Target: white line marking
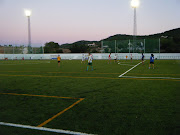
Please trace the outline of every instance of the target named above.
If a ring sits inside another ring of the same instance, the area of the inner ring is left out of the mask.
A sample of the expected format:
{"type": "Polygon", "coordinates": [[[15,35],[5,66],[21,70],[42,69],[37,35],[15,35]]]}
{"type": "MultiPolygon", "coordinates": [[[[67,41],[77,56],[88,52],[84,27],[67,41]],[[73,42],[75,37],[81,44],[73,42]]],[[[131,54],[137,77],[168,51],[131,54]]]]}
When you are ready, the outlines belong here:
{"type": "Polygon", "coordinates": [[[89,134],[85,133],[77,132],[67,130],[55,129],[48,128],[44,127],[38,127],[26,125],[17,124],[2,122],[0,122],[0,125],[8,126],[15,127],[23,128],[30,129],[38,130],[52,132],[60,133],[74,135],[92,135],[94,134],[89,134]]]}
{"type": "Polygon", "coordinates": [[[22,63],[20,64],[0,64],[1,65],[22,65],[35,64],[41,64],[39,63],[22,63]]]}
{"type": "Polygon", "coordinates": [[[122,76],[125,78],[147,78],[151,79],[149,78],[155,79],[153,78],[158,79],[175,79],[179,80],[180,78],[176,78],[168,77],[143,77],[131,76],[122,76]]]}
{"type": "Polygon", "coordinates": [[[133,63],[131,62],[122,62],[118,61],[121,63],[126,63],[124,64],[129,63],[133,63]]]}
{"type": "Polygon", "coordinates": [[[135,65],[125,64],[117,63],[120,65],[132,66],[133,66],[135,65]]]}
{"type": "MultiPolygon", "coordinates": [[[[121,77],[136,67],[140,64],[143,62],[141,62],[139,63],[128,70],[119,76],[120,77],[121,77]]],[[[145,61],[144,60],[144,62],[145,62],[145,61]]]]}
{"type": "Polygon", "coordinates": [[[11,64],[0,63],[0,65],[23,65],[36,64],[40,64],[51,63],[49,62],[46,62],[42,63],[23,63],[11,64]]]}
{"type": "Polygon", "coordinates": [[[34,61],[36,62],[28,61],[25,62],[25,61],[20,62],[22,61],[19,62],[18,60],[18,63],[14,62],[15,63],[11,62],[4,62],[0,63],[0,65],[24,65],[28,64],[26,65],[31,64],[41,64],[50,63],[50,61],[38,61],[40,62],[36,61],[38,62],[34,61]]]}

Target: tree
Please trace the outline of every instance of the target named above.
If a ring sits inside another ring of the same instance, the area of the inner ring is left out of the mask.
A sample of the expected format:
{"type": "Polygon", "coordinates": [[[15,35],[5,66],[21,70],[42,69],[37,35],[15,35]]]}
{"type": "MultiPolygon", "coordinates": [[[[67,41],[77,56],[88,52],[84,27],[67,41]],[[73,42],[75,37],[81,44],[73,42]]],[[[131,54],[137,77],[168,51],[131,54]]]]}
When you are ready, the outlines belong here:
{"type": "Polygon", "coordinates": [[[91,53],[98,53],[98,52],[95,47],[94,49],[92,49],[91,53]]]}
{"type": "Polygon", "coordinates": [[[58,43],[52,42],[48,42],[50,43],[46,43],[44,49],[44,53],[59,53],[60,51],[60,47],[58,43]]]}
{"type": "Polygon", "coordinates": [[[106,47],[104,51],[106,52],[104,53],[106,53],[110,52],[109,51],[108,47],[107,49],[106,47]]]}
{"type": "Polygon", "coordinates": [[[71,48],[70,49],[72,53],[86,53],[89,47],[85,45],[81,44],[80,45],[76,44],[73,44],[71,48]]]}
{"type": "Polygon", "coordinates": [[[63,53],[63,50],[59,48],[60,49],[56,50],[56,53],[63,53]]]}
{"type": "Polygon", "coordinates": [[[161,42],[161,47],[162,51],[160,52],[171,53],[176,53],[180,52],[180,46],[174,42],[175,41],[171,38],[166,38],[168,39],[162,39],[161,42]]]}

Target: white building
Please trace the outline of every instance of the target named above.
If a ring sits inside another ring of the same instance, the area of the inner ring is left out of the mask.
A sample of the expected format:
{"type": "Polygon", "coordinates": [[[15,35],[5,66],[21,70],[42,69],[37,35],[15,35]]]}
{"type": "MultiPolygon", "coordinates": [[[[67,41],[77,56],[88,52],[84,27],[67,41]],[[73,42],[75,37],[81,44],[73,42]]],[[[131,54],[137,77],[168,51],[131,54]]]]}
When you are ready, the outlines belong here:
{"type": "Polygon", "coordinates": [[[94,43],[90,44],[87,45],[90,47],[95,47],[97,45],[94,43]]]}

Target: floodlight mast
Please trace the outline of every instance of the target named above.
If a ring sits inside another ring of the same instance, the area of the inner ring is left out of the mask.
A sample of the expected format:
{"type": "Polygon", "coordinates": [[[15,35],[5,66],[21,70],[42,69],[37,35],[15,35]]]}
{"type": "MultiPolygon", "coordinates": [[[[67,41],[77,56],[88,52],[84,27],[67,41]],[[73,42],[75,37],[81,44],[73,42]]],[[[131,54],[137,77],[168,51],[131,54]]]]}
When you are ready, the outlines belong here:
{"type": "Polygon", "coordinates": [[[25,14],[28,19],[28,53],[32,53],[31,42],[31,32],[30,21],[31,11],[29,10],[25,10],[25,14]]]}
{"type": "Polygon", "coordinates": [[[133,54],[134,52],[134,46],[135,48],[137,43],[136,43],[137,29],[137,23],[136,12],[136,8],[140,7],[139,6],[139,0],[132,0],[131,3],[132,8],[134,8],[134,22],[133,26],[134,24],[133,29],[133,54]]]}
{"type": "Polygon", "coordinates": [[[136,46],[136,40],[137,32],[137,28],[136,15],[136,8],[134,8],[134,24],[133,37],[133,52],[134,54],[134,49],[136,46]]]}

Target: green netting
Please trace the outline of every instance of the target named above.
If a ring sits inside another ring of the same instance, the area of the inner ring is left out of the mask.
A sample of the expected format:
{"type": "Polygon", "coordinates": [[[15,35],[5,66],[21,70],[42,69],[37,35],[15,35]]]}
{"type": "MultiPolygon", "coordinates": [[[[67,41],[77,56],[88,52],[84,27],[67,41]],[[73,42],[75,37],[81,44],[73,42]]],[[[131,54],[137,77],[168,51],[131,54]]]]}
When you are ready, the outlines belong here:
{"type": "Polygon", "coordinates": [[[102,46],[104,51],[102,52],[107,53],[129,53],[127,52],[134,53],[155,53],[159,52],[159,39],[138,39],[134,42],[133,40],[119,40],[107,41],[103,41],[103,46],[102,46]]]}
{"type": "Polygon", "coordinates": [[[148,53],[159,53],[159,39],[146,39],[145,42],[146,40],[145,52],[148,53]]]}
{"type": "MultiPolygon", "coordinates": [[[[122,52],[121,53],[129,52],[129,45],[132,44],[128,41],[130,40],[118,40],[116,41],[117,47],[116,52],[118,53],[122,52]]],[[[130,50],[132,50],[132,48],[130,45],[130,50]]]]}
{"type": "Polygon", "coordinates": [[[41,47],[31,47],[31,51],[30,53],[28,47],[20,46],[1,46],[0,49],[0,53],[3,54],[31,54],[29,53],[34,54],[43,54],[43,48],[41,47]]]}
{"type": "Polygon", "coordinates": [[[103,46],[105,54],[106,53],[113,52],[111,53],[115,52],[115,41],[103,41],[103,46]]]}
{"type": "Polygon", "coordinates": [[[41,47],[38,48],[36,47],[37,48],[33,47],[32,49],[32,53],[35,54],[43,54],[43,48],[41,47]]]}
{"type": "Polygon", "coordinates": [[[145,44],[144,46],[145,42],[144,44],[144,39],[139,39],[137,40],[135,41],[137,42],[133,42],[133,40],[130,40],[132,44],[132,52],[135,53],[143,53],[144,52],[144,48],[145,44]]]}

